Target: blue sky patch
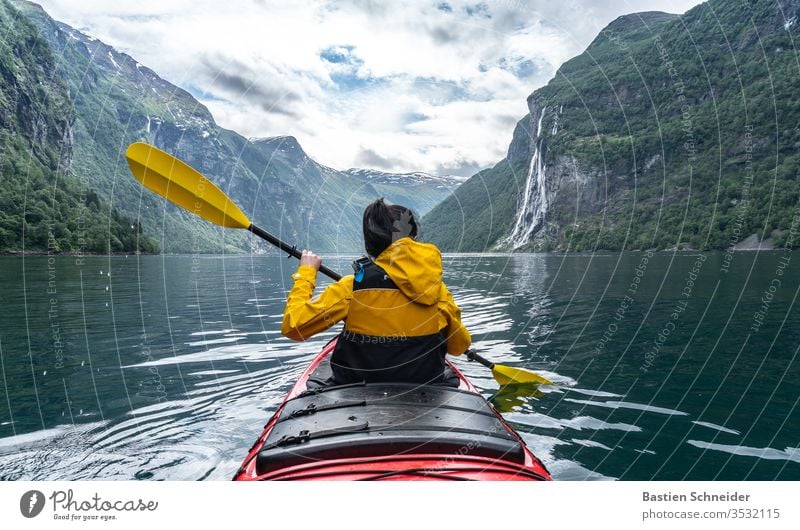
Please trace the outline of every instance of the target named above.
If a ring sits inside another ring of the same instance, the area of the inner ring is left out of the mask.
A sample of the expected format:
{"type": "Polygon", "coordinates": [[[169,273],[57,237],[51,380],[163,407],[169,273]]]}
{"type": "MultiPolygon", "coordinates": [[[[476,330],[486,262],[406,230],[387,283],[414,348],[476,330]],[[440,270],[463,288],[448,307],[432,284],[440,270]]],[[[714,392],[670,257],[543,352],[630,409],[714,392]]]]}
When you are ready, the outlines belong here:
{"type": "Polygon", "coordinates": [[[331,73],[330,78],[336,84],[338,88],[346,91],[351,90],[362,89],[366,87],[376,87],[388,82],[388,79],[368,76],[359,76],[356,71],[343,71],[331,73]]]}
{"type": "Polygon", "coordinates": [[[512,71],[517,78],[524,79],[530,77],[537,73],[538,69],[536,65],[533,61],[527,59],[523,61],[518,63],[517,63],[515,68],[512,71]]]}
{"type": "Polygon", "coordinates": [[[346,45],[344,46],[332,46],[323,50],[320,54],[320,58],[330,63],[337,64],[344,64],[361,63],[362,61],[353,55],[352,52],[354,48],[353,46],[346,45]]]}
{"type": "Polygon", "coordinates": [[[503,58],[498,65],[500,68],[509,72],[519,79],[526,79],[532,76],[538,72],[538,68],[532,60],[519,57],[512,58],[503,58]]]}
{"type": "Polygon", "coordinates": [[[319,54],[320,58],[333,66],[330,69],[330,78],[336,84],[338,88],[346,91],[375,85],[379,79],[359,74],[359,67],[364,64],[363,60],[353,53],[354,47],[350,45],[340,45],[328,47],[319,54]]]}

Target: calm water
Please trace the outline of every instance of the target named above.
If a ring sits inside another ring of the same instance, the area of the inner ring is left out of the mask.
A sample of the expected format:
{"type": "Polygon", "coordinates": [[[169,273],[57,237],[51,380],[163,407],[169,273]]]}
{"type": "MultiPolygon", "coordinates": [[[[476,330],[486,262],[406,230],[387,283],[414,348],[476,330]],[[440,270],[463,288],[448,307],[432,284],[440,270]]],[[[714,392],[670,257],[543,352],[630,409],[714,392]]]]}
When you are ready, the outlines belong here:
{"type": "MultiPolygon", "coordinates": [[[[722,254],[644,254],[447,256],[445,274],[479,350],[496,361],[534,369],[558,383],[535,396],[497,395],[492,399],[558,479],[800,479],[800,359],[800,311],[795,303],[800,289],[800,256],[778,252],[722,254]]],[[[303,344],[292,343],[278,335],[283,303],[296,262],[277,257],[126,257],[104,258],[0,258],[0,479],[229,479],[278,403],[330,333],[303,344]]],[[[498,387],[483,368],[458,359],[457,363],[489,398],[498,387]]],[[[334,269],[349,271],[349,258],[325,260],[334,269]]]]}

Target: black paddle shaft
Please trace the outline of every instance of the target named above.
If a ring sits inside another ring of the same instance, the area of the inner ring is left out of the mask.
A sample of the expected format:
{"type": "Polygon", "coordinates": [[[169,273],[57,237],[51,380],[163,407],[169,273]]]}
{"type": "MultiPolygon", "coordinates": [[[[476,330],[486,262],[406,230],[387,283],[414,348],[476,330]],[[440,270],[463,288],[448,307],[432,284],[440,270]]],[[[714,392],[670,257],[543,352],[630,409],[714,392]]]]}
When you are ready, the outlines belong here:
{"type": "MultiPolygon", "coordinates": [[[[248,229],[251,232],[277,247],[291,256],[300,259],[302,255],[302,251],[297,250],[297,246],[288,244],[253,224],[251,224],[248,229]]],[[[340,280],[342,276],[334,271],[323,265],[321,265],[319,271],[335,281],[340,280]]]]}
{"type": "Polygon", "coordinates": [[[473,350],[469,349],[466,353],[468,360],[475,361],[484,366],[490,369],[494,369],[495,364],[481,356],[473,350]]]}

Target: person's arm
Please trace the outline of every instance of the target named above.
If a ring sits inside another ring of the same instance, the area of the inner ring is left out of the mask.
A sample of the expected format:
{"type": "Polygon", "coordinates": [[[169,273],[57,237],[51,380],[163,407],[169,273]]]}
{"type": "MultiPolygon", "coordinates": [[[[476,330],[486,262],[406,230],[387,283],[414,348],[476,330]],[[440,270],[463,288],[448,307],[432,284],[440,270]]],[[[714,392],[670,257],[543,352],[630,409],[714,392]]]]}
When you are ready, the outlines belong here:
{"type": "Polygon", "coordinates": [[[352,290],[353,276],[349,275],[330,285],[318,297],[310,298],[315,287],[318,268],[321,261],[318,257],[305,251],[297,272],[293,274],[294,284],[288,296],[284,313],[281,330],[282,335],[294,340],[302,341],[330,327],[347,316],[352,290]]]}
{"type": "Polygon", "coordinates": [[[448,324],[444,331],[447,338],[447,352],[452,355],[460,355],[466,351],[471,344],[471,338],[469,333],[461,321],[461,311],[444,283],[442,283],[442,294],[439,304],[439,309],[445,316],[448,324]]]}

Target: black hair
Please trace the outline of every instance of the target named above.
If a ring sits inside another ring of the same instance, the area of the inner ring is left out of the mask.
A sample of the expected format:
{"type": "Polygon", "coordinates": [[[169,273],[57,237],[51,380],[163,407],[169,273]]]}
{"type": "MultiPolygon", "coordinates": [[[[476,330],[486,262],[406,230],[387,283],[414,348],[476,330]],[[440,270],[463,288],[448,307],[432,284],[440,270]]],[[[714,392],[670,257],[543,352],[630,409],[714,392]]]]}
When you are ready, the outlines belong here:
{"type": "Polygon", "coordinates": [[[418,232],[418,226],[415,216],[409,208],[399,205],[388,205],[384,202],[384,198],[379,198],[366,207],[363,216],[363,231],[366,251],[371,257],[375,258],[383,252],[391,243],[403,237],[416,237],[418,232]]]}

